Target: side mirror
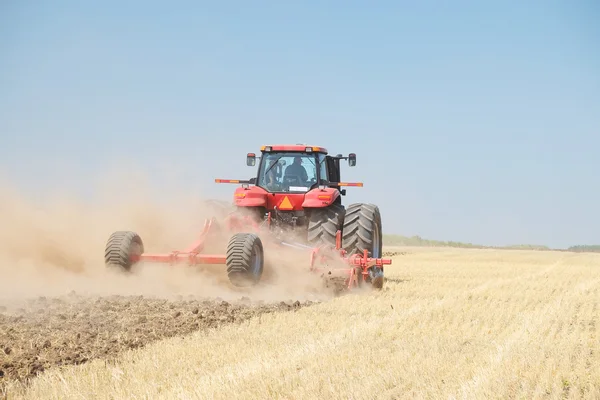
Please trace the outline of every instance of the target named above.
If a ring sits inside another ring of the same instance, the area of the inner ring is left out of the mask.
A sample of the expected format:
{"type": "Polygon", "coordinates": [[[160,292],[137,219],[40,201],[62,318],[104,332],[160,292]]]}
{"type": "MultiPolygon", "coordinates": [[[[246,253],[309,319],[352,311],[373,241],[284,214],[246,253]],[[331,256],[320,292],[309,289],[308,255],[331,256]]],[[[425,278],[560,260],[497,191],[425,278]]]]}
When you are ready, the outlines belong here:
{"type": "Polygon", "coordinates": [[[348,157],[348,162],[350,167],[354,167],[356,164],[356,154],[354,153],[350,153],[348,157]]]}
{"type": "Polygon", "coordinates": [[[247,166],[255,166],[256,162],[256,157],[254,153],[248,153],[247,156],[246,162],[247,166]]]}

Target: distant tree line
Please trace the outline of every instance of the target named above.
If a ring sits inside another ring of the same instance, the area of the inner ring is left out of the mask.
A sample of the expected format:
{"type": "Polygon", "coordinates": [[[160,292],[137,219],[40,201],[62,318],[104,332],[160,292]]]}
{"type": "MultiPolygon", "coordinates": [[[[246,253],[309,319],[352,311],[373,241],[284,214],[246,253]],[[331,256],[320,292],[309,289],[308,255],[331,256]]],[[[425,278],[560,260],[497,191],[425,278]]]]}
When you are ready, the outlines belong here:
{"type": "Polygon", "coordinates": [[[575,246],[572,246],[567,249],[568,251],[577,252],[593,252],[600,253],[600,245],[579,245],[575,246]]]}
{"type": "Polygon", "coordinates": [[[572,246],[567,249],[554,249],[544,245],[525,244],[501,246],[489,246],[453,241],[445,241],[425,239],[417,235],[411,237],[393,234],[384,235],[384,243],[388,246],[405,246],[428,247],[447,247],[462,248],[485,249],[504,249],[548,251],[552,250],[559,251],[584,252],[596,252],[600,253],[600,245],[582,245],[572,246]]]}

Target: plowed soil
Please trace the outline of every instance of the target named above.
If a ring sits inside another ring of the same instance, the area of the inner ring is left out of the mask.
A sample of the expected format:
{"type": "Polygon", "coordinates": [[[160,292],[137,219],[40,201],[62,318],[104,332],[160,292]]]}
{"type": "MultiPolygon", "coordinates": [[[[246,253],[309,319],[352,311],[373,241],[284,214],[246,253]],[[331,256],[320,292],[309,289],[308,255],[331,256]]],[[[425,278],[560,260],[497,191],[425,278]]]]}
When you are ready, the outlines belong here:
{"type": "Polygon", "coordinates": [[[82,297],[73,294],[68,296],[49,298],[44,297],[0,307],[0,394],[8,381],[18,380],[24,383],[36,374],[54,366],[80,364],[96,358],[111,359],[122,351],[138,348],[156,340],[231,323],[237,323],[263,313],[295,310],[312,302],[282,302],[271,304],[251,303],[245,299],[232,303],[217,299],[207,300],[188,298],[170,300],[137,296],[82,297]]]}
{"type": "MultiPolygon", "coordinates": [[[[313,301],[328,301],[337,291],[309,270],[310,252],[267,245],[265,270],[257,287],[241,289],[230,284],[224,266],[176,267],[155,263],[139,263],[130,274],[122,274],[105,267],[104,252],[107,239],[116,230],[130,230],[141,234],[147,252],[165,253],[186,248],[197,240],[208,217],[223,218],[219,210],[207,205],[197,193],[189,194],[187,185],[181,186],[183,193],[170,186],[170,178],[163,182],[153,173],[151,186],[146,186],[143,177],[136,173],[128,174],[128,167],[117,169],[100,180],[93,200],[80,198],[63,186],[56,193],[32,196],[0,180],[0,315],[0,394],[16,380],[28,384],[29,379],[42,371],[64,365],[80,364],[98,358],[113,360],[124,351],[141,347],[151,342],[200,330],[243,321],[260,314],[296,309],[313,301]],[[245,297],[253,301],[239,301],[245,297]]],[[[224,254],[230,235],[216,228],[207,240],[204,254],[224,254]]]]}

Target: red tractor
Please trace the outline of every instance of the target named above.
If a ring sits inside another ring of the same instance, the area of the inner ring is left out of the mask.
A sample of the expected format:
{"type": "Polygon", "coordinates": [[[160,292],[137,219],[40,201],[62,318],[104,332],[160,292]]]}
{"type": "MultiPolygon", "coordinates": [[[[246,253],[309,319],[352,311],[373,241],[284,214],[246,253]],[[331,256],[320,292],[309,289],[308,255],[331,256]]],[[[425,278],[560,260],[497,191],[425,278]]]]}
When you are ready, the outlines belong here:
{"type": "Polygon", "coordinates": [[[325,272],[330,265],[342,260],[352,268],[345,268],[345,285],[349,288],[367,283],[376,288],[381,288],[383,283],[383,265],[391,264],[391,260],[382,258],[382,222],[378,206],[368,203],[355,203],[345,207],[340,199],[347,194],[345,187],[354,186],[362,187],[362,183],[345,183],[340,180],[340,160],[348,160],[350,168],[356,165],[356,155],[352,153],[346,157],[341,155],[331,156],[324,147],[301,145],[262,145],[260,157],[253,153],[247,153],[247,166],[254,166],[259,158],[257,176],[248,180],[235,180],[215,179],[217,183],[242,184],[235,191],[233,197],[234,210],[225,218],[225,225],[228,231],[234,233],[228,243],[225,255],[213,255],[199,254],[203,249],[205,240],[217,223],[215,219],[207,220],[202,234],[198,241],[185,251],[168,254],[144,254],[143,243],[136,233],[124,231],[115,232],[107,243],[105,258],[107,264],[116,264],[128,270],[133,263],[142,260],[174,263],[178,261],[186,261],[190,264],[226,264],[230,281],[237,286],[255,285],[260,279],[263,271],[264,255],[262,232],[266,232],[275,244],[304,250],[310,249],[310,270],[325,272]],[[281,238],[290,234],[298,238],[298,242],[290,242],[281,238]]]}

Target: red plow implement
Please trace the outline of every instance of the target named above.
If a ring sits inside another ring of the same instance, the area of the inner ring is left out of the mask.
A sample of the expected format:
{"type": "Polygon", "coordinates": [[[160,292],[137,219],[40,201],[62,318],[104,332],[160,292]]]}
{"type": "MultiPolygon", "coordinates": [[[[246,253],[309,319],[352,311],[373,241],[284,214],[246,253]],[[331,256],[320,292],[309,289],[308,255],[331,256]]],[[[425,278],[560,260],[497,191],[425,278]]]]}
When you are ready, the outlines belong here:
{"type": "Polygon", "coordinates": [[[334,272],[341,272],[347,276],[344,281],[344,285],[347,289],[351,289],[355,287],[361,287],[366,282],[371,281],[374,288],[381,288],[383,285],[383,265],[392,265],[392,260],[387,258],[373,258],[369,256],[369,252],[365,249],[362,254],[357,254],[347,255],[347,252],[341,248],[341,231],[337,231],[336,236],[336,245],[334,249],[329,246],[318,247],[312,250],[310,260],[310,271],[325,274],[331,274],[334,272]],[[341,262],[349,265],[349,268],[334,268],[333,270],[327,267],[329,263],[338,264],[341,262]]]}
{"type": "Polygon", "coordinates": [[[227,231],[231,234],[224,254],[204,253],[207,240],[222,232],[215,219],[207,219],[197,240],[182,250],[175,250],[168,253],[146,253],[142,239],[137,233],[129,231],[118,231],[112,234],[106,244],[105,255],[106,264],[119,267],[129,272],[134,265],[142,262],[159,263],[171,265],[194,266],[206,264],[215,265],[224,264],[231,283],[236,286],[243,287],[252,286],[259,282],[264,268],[265,243],[261,237],[268,237],[267,245],[292,248],[305,252],[307,259],[307,269],[311,272],[335,280],[343,280],[342,285],[347,289],[362,287],[365,282],[370,282],[374,288],[381,288],[383,284],[383,266],[392,264],[392,259],[370,257],[367,249],[361,254],[348,254],[341,246],[341,230],[336,233],[336,246],[324,245],[313,247],[300,243],[292,243],[280,240],[268,230],[270,217],[263,226],[254,223],[247,217],[231,216],[226,222],[227,231]],[[243,226],[250,228],[248,232],[238,232],[243,226]],[[260,229],[266,226],[266,230],[260,229]]]}

